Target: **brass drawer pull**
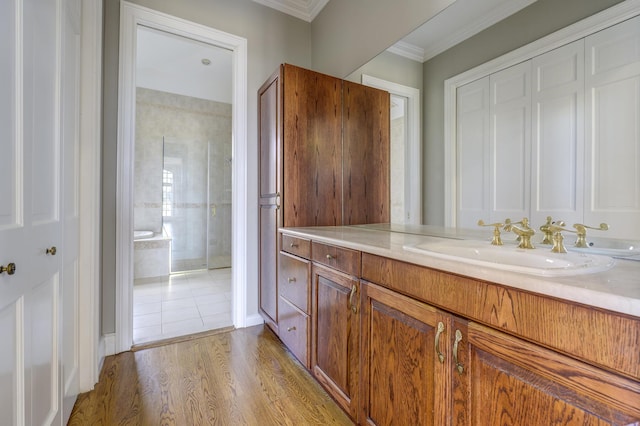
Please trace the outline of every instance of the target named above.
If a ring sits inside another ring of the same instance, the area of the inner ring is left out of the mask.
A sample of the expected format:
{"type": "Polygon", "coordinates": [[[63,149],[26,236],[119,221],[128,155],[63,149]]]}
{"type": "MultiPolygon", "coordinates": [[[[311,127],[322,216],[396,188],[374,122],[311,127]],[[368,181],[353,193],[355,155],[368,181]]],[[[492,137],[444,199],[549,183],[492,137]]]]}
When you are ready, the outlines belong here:
{"type": "Polygon", "coordinates": [[[292,283],[296,282],[296,278],[294,277],[290,277],[287,279],[288,283],[292,283]]]}
{"type": "Polygon", "coordinates": [[[297,248],[298,246],[298,244],[292,242],[291,244],[290,242],[290,248],[297,248]]]}
{"type": "Polygon", "coordinates": [[[0,265],[0,274],[5,273],[5,271],[8,275],[12,275],[15,274],[16,268],[16,267],[15,263],[8,263],[6,267],[4,265],[0,265]]]}
{"type": "Polygon", "coordinates": [[[326,259],[330,260],[334,260],[337,259],[337,255],[335,256],[330,255],[332,254],[327,254],[326,257],[326,259]]]}
{"type": "Polygon", "coordinates": [[[47,248],[46,250],[46,254],[51,254],[49,255],[55,256],[57,252],[57,248],[54,246],[50,247],[52,248],[47,248]]]}
{"type": "Polygon", "coordinates": [[[444,363],[445,358],[444,354],[440,351],[439,346],[439,340],[442,333],[444,332],[445,328],[443,322],[438,322],[436,335],[435,336],[435,351],[437,355],[440,362],[440,363],[444,363]]]}
{"type": "Polygon", "coordinates": [[[463,373],[464,369],[463,365],[458,361],[458,345],[462,340],[462,334],[460,330],[456,330],[455,335],[455,339],[453,349],[454,362],[459,374],[463,373]]]}
{"type": "Polygon", "coordinates": [[[295,331],[296,329],[296,327],[294,326],[290,327],[288,327],[287,330],[288,332],[295,331]]]}
{"type": "Polygon", "coordinates": [[[357,291],[357,286],[354,284],[351,290],[349,298],[349,304],[353,313],[357,313],[357,307],[354,303],[354,298],[357,291]]]}

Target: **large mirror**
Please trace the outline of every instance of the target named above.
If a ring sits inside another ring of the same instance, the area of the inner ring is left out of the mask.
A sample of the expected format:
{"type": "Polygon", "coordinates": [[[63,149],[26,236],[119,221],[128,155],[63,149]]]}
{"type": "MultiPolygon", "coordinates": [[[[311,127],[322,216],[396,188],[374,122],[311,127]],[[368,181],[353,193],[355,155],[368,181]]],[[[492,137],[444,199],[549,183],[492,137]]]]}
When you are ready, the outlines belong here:
{"type": "MultiPolygon", "coordinates": [[[[543,49],[535,43],[544,38],[559,48],[559,36],[554,40],[554,34],[566,34],[567,28],[586,22],[580,30],[583,36],[640,13],[628,2],[613,0],[600,2],[596,5],[572,0],[561,5],[543,1],[509,2],[493,2],[484,10],[473,10],[474,2],[459,0],[439,15],[405,38],[398,44],[379,55],[347,77],[353,81],[363,81],[363,74],[417,88],[421,94],[421,141],[420,168],[406,179],[421,186],[421,223],[432,225],[455,225],[456,195],[450,181],[456,177],[455,158],[447,162],[450,147],[445,144],[451,142],[451,130],[445,123],[446,103],[451,100],[451,93],[444,94],[446,81],[503,56],[509,57],[515,51],[529,45],[543,49]],[[424,45],[423,50],[411,48],[411,44],[419,42],[421,36],[433,41],[424,45]],[[446,36],[436,33],[447,27],[446,36]],[[473,19],[466,21],[464,17],[471,15],[473,19]],[[553,22],[549,22],[550,13],[554,16],[553,22]],[[467,8],[469,13],[459,8],[467,8]]],[[[627,225],[623,234],[615,231],[620,220],[617,215],[603,210],[599,214],[584,219],[597,227],[600,222],[609,222],[612,228],[606,236],[619,238],[632,236],[640,239],[640,231],[635,229],[630,233],[627,225]]],[[[628,209],[633,211],[632,222],[640,223],[640,212],[635,204],[637,197],[633,188],[627,188],[621,192],[618,188],[619,197],[630,199],[628,209]]],[[[615,158],[603,152],[598,155],[601,170],[615,170],[614,164],[607,164],[615,158]]],[[[635,157],[627,162],[627,170],[637,171],[639,162],[635,157]]],[[[638,134],[628,136],[629,143],[638,145],[638,134]]]]}

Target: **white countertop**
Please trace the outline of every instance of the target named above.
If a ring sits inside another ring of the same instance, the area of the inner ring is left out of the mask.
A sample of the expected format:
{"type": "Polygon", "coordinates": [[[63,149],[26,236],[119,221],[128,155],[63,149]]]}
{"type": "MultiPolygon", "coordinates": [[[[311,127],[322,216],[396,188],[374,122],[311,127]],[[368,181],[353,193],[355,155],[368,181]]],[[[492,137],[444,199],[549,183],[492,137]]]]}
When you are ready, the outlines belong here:
{"type": "MultiPolygon", "coordinates": [[[[440,241],[444,238],[470,238],[490,241],[491,230],[473,231],[428,226],[379,224],[351,226],[323,227],[281,228],[287,234],[353,249],[385,257],[478,279],[505,285],[539,294],[550,296],[629,315],[640,317],[640,261],[616,259],[613,267],[607,271],[595,273],[560,277],[543,277],[478,266],[436,257],[403,249],[403,247],[430,241],[440,241]]],[[[549,250],[548,246],[535,250],[549,250]]]]}

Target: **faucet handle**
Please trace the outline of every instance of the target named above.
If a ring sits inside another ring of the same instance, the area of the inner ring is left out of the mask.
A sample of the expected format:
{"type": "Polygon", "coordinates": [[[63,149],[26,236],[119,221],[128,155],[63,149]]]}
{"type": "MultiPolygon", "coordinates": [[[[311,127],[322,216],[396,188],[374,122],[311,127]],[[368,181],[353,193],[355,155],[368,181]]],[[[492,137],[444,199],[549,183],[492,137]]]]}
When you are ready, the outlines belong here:
{"type": "Polygon", "coordinates": [[[542,231],[544,236],[540,244],[547,244],[549,245],[554,244],[553,239],[553,231],[549,230],[551,225],[556,225],[562,227],[566,224],[562,221],[553,221],[552,216],[547,216],[545,224],[541,225],[539,229],[542,231]]]}
{"type": "Polygon", "coordinates": [[[505,225],[502,223],[485,224],[485,222],[481,219],[477,222],[478,226],[489,227],[489,226],[494,227],[493,237],[491,243],[491,245],[499,245],[497,246],[503,245],[500,234],[500,228],[505,225]]]}
{"type": "Polygon", "coordinates": [[[583,248],[588,247],[586,240],[586,229],[603,230],[608,230],[609,228],[608,224],[602,222],[599,227],[593,227],[577,223],[572,225],[576,230],[577,237],[576,241],[575,246],[583,248]]]}

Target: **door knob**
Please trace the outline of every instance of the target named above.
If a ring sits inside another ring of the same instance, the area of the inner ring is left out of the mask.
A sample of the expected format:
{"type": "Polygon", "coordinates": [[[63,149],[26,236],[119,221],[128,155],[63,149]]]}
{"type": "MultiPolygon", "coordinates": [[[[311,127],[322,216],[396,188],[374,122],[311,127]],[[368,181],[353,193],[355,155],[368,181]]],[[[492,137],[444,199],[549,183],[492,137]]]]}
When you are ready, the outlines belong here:
{"type": "Polygon", "coordinates": [[[46,250],[46,254],[51,254],[49,255],[55,256],[57,251],[57,248],[54,246],[50,247],[52,248],[47,248],[46,250]]]}
{"type": "Polygon", "coordinates": [[[8,275],[12,275],[14,274],[16,270],[16,266],[15,263],[8,263],[6,267],[4,265],[0,265],[0,274],[4,273],[5,271],[8,275]]]}

